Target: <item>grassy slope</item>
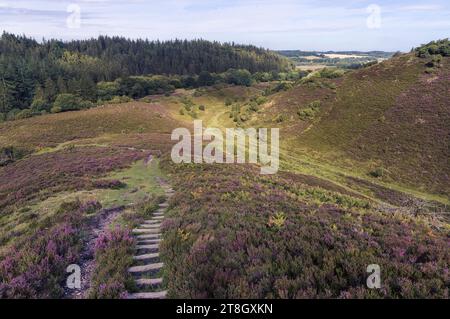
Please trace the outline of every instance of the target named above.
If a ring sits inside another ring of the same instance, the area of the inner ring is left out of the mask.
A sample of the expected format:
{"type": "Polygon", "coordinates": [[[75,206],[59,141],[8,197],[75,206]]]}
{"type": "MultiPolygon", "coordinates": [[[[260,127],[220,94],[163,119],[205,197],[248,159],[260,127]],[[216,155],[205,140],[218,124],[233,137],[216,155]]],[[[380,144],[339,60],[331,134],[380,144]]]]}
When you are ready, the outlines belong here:
{"type": "Polygon", "coordinates": [[[34,151],[47,147],[53,147],[68,141],[92,138],[107,135],[125,135],[135,133],[165,133],[170,134],[173,128],[177,126],[177,122],[170,117],[164,107],[158,104],[154,104],[138,102],[134,102],[118,105],[109,105],[87,110],[42,116],[24,120],[3,123],[0,127],[0,146],[7,146],[12,145],[34,151]]]}

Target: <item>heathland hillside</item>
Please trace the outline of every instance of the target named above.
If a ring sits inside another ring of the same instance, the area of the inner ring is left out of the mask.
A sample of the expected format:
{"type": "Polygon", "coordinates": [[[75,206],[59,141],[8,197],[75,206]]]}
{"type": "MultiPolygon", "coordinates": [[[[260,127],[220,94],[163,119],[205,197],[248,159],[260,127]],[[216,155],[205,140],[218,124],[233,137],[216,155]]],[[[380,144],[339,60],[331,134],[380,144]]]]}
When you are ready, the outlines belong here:
{"type": "Polygon", "coordinates": [[[415,53],[400,55],[379,64],[346,74],[338,78],[313,74],[290,90],[275,95],[257,120],[265,123],[278,122],[290,140],[288,144],[294,149],[317,155],[319,160],[360,171],[381,181],[402,183],[423,191],[450,195],[450,185],[450,99],[449,95],[450,79],[450,58],[439,55],[420,57],[415,53]]]}
{"type": "MultiPolygon", "coordinates": [[[[257,75],[237,69],[227,72],[226,77],[204,73],[193,78],[195,86],[168,87],[171,77],[131,77],[115,82],[101,82],[93,90],[99,106],[75,111],[70,104],[78,101],[79,95],[67,93],[57,100],[54,113],[0,123],[0,298],[72,298],[76,293],[65,289],[66,267],[78,263],[83,269],[83,286],[78,295],[92,298],[123,298],[134,292],[155,292],[155,285],[167,291],[167,296],[181,298],[449,298],[449,229],[447,209],[449,185],[449,81],[450,59],[437,43],[397,57],[350,73],[330,68],[311,73],[261,73],[257,75]],[[202,119],[207,127],[281,127],[281,169],[276,175],[260,175],[258,166],[247,164],[175,164],[170,158],[172,129],[179,127],[190,128],[194,119],[202,119]],[[159,267],[133,278],[129,267],[145,265],[135,256],[138,237],[133,237],[133,230],[147,234],[143,257],[159,267]],[[382,289],[367,289],[367,265],[378,264],[382,271],[382,289]],[[174,187],[169,200],[164,198],[168,182],[174,187]],[[136,282],[147,282],[144,287],[136,286],[136,282]],[[124,88],[127,96],[119,96],[124,88]]],[[[97,57],[89,41],[60,45],[64,48],[97,57]]],[[[57,51],[58,43],[45,43],[57,51]]],[[[20,39],[32,48],[38,44],[20,39]]]]}

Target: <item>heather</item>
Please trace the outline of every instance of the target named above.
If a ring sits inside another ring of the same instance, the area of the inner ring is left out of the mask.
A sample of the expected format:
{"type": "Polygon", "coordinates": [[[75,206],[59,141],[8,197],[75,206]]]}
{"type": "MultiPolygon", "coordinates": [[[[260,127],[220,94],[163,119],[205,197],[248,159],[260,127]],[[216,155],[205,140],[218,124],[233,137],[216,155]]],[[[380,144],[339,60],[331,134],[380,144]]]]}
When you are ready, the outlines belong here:
{"type": "Polygon", "coordinates": [[[95,262],[94,270],[91,280],[91,287],[89,293],[89,298],[98,299],[116,299],[125,297],[127,291],[133,287],[133,281],[131,276],[127,270],[133,264],[134,240],[128,228],[116,226],[101,234],[97,239],[94,246],[95,262]]]}
{"type": "Polygon", "coordinates": [[[82,240],[83,228],[83,218],[86,213],[96,208],[90,203],[84,204],[77,202],[62,204],[55,216],[44,221],[32,234],[23,237],[5,253],[0,262],[0,298],[17,298],[21,299],[40,298],[59,298],[63,296],[67,266],[76,263],[79,257],[82,240]]]}
{"type": "Polygon", "coordinates": [[[169,217],[163,225],[165,233],[161,251],[169,280],[167,286],[174,297],[191,298],[448,298],[449,275],[448,266],[450,261],[448,235],[448,229],[438,227],[425,219],[413,217],[409,214],[398,211],[383,211],[373,203],[345,200],[345,196],[296,181],[291,175],[263,176],[257,174],[257,169],[247,166],[229,165],[175,166],[167,161],[163,167],[172,174],[172,183],[177,192],[171,203],[169,217]],[[382,271],[382,288],[378,290],[366,289],[366,267],[371,264],[379,264],[382,271]]]}
{"type": "Polygon", "coordinates": [[[96,181],[95,178],[99,178],[111,171],[127,167],[132,163],[147,156],[145,152],[116,147],[80,147],[72,149],[67,149],[60,151],[31,156],[0,169],[0,209],[5,213],[10,210],[32,200],[42,200],[57,192],[110,187],[116,188],[123,185],[118,181],[96,181]]]}

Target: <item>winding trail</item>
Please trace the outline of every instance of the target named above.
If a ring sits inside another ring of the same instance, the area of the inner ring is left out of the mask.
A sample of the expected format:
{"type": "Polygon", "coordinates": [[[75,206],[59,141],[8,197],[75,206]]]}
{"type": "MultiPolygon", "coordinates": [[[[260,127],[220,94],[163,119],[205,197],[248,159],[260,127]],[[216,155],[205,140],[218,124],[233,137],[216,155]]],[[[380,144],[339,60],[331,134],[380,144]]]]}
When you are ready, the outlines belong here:
{"type": "Polygon", "coordinates": [[[165,299],[167,295],[167,291],[163,289],[163,280],[161,276],[161,271],[164,267],[164,263],[160,261],[159,246],[161,242],[161,225],[164,219],[164,215],[169,205],[168,201],[174,194],[174,190],[163,180],[159,178],[159,183],[164,190],[167,198],[164,203],[159,204],[159,209],[153,215],[152,219],[147,220],[137,228],[132,231],[137,240],[136,253],[134,257],[135,265],[127,270],[135,277],[136,285],[140,288],[140,292],[128,294],[128,299],[165,299]]]}

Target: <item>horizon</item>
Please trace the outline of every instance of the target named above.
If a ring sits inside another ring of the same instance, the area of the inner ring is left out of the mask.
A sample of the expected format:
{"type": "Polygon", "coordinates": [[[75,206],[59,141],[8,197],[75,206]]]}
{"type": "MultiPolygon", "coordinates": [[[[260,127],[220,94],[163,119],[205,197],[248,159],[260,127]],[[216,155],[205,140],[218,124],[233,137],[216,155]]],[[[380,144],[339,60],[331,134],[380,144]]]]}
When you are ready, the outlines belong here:
{"type": "Polygon", "coordinates": [[[136,0],[132,1],[100,0],[61,1],[49,0],[31,1],[27,0],[9,1],[0,0],[0,31],[30,37],[38,41],[42,39],[54,39],[66,41],[96,38],[101,35],[164,41],[178,39],[201,39],[213,41],[254,45],[276,51],[283,50],[322,51],[363,51],[408,52],[413,48],[434,40],[449,38],[450,20],[450,5],[443,0],[423,1],[346,1],[333,2],[328,0],[307,1],[281,0],[276,5],[264,0],[227,1],[219,0],[212,1],[172,0],[156,5],[155,1],[136,0]]]}

